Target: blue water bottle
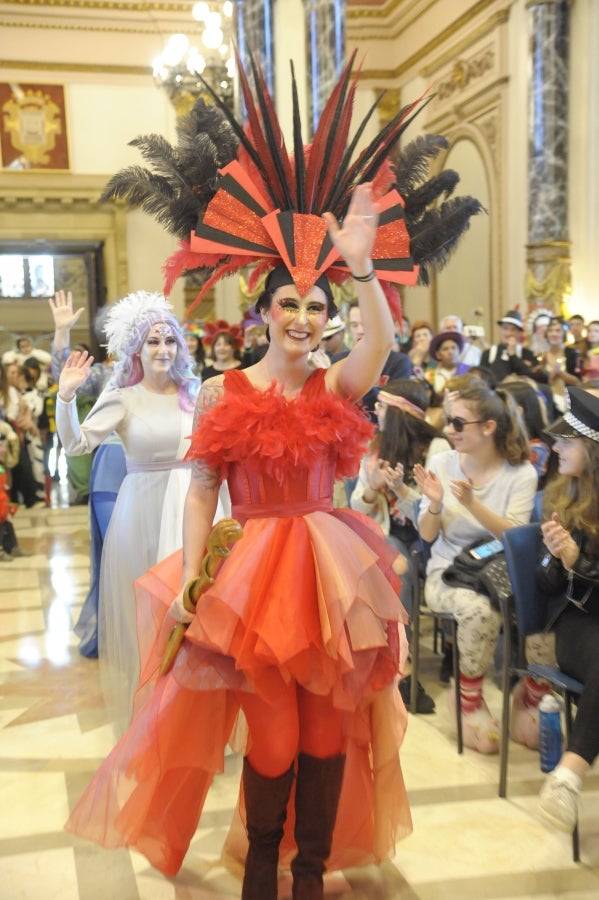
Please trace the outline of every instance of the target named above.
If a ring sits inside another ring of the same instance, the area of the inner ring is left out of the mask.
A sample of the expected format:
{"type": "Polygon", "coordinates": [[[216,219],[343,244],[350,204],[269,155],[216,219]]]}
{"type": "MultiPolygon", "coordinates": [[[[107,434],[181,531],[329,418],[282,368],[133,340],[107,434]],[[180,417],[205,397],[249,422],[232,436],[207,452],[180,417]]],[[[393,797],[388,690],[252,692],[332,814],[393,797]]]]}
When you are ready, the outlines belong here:
{"type": "Polygon", "coordinates": [[[542,698],[538,706],[540,717],[540,740],[539,744],[540,754],[540,767],[542,772],[547,773],[552,771],[560,761],[562,754],[562,737],[559,704],[553,694],[547,693],[542,698]]]}

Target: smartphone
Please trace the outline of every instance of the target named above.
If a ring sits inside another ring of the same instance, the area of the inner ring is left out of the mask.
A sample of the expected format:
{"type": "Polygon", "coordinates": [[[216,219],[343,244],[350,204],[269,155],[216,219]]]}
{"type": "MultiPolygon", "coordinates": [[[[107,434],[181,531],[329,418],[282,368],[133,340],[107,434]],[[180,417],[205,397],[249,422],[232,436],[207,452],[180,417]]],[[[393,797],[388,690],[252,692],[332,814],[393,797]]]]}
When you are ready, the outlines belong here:
{"type": "Polygon", "coordinates": [[[497,539],[494,539],[488,542],[470,550],[470,554],[476,559],[484,559],[492,556],[503,550],[503,545],[501,541],[497,539]]]}

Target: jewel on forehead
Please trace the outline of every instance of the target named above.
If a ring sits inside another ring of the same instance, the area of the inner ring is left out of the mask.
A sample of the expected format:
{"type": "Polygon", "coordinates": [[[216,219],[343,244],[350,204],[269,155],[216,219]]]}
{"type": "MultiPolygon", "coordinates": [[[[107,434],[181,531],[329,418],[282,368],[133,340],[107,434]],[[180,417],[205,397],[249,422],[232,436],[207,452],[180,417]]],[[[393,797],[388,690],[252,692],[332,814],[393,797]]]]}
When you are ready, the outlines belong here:
{"type": "Polygon", "coordinates": [[[173,334],[171,327],[167,324],[159,323],[151,327],[150,334],[154,336],[167,337],[173,334]]]}

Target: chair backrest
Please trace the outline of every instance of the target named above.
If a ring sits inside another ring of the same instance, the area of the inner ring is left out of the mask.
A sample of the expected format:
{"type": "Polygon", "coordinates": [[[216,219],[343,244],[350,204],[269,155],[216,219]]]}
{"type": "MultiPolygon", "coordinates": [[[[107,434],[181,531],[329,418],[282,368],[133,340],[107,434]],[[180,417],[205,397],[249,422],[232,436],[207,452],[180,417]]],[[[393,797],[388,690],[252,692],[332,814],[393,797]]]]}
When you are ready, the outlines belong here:
{"type": "Polygon", "coordinates": [[[535,577],[536,563],[541,542],[541,530],[538,522],[506,529],[503,534],[502,538],[509,575],[512,585],[517,628],[521,635],[535,634],[543,630],[546,618],[546,611],[539,597],[535,577]]]}

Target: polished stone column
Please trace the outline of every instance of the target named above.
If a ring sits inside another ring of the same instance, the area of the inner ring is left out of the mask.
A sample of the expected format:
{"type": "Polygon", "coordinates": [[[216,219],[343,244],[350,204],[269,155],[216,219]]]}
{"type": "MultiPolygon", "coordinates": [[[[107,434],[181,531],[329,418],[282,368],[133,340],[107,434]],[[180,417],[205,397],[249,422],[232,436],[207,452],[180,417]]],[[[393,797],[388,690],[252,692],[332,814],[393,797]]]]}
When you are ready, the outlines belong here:
{"type": "Polygon", "coordinates": [[[346,0],[305,0],[306,30],[310,40],[307,50],[308,55],[307,62],[310,119],[312,134],[317,124],[323,108],[338,80],[341,71],[345,63],[345,44],[346,0]]]}
{"type": "Polygon", "coordinates": [[[272,0],[236,0],[236,39],[239,52],[245,69],[249,71],[250,65],[249,58],[252,53],[261,66],[264,73],[269,92],[274,96],[274,81],[275,75],[273,37],[273,21],[272,0]]]}
{"type": "Polygon", "coordinates": [[[527,5],[530,25],[531,49],[528,95],[529,110],[528,123],[528,174],[529,178],[526,294],[529,307],[544,307],[560,312],[570,292],[571,276],[568,225],[568,125],[569,77],[570,0],[532,0],[527,5]]]}

